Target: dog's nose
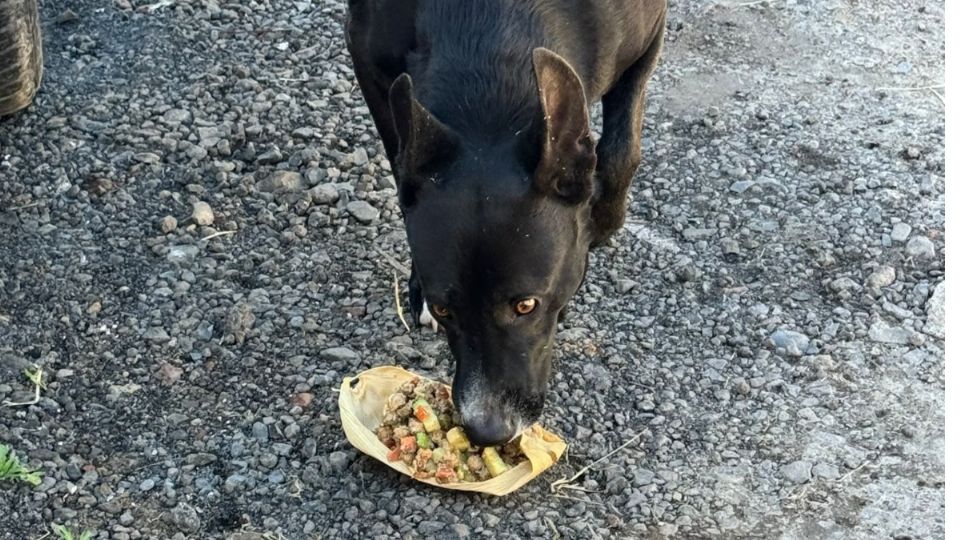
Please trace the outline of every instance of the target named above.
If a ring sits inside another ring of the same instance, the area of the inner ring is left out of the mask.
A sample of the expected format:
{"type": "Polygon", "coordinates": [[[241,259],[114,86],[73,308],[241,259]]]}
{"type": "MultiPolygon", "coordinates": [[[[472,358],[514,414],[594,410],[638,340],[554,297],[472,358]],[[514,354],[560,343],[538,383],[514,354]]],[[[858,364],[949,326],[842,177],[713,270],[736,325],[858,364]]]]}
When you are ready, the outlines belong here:
{"type": "Polygon", "coordinates": [[[476,417],[468,418],[464,418],[464,428],[467,436],[473,444],[481,447],[496,446],[509,442],[515,434],[515,426],[502,415],[494,415],[486,414],[476,417]]]}

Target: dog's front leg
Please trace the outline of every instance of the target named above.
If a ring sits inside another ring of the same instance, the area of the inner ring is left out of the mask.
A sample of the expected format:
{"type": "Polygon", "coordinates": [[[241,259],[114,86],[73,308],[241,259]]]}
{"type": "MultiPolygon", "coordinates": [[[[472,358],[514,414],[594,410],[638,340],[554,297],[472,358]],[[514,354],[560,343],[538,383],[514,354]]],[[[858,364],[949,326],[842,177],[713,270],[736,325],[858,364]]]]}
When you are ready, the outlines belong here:
{"type": "Polygon", "coordinates": [[[624,224],[629,190],[633,177],[641,161],[641,136],[645,103],[646,86],[657,63],[662,45],[665,23],[663,19],[646,52],[628,68],[609,92],[602,98],[603,116],[603,131],[598,146],[597,180],[599,191],[599,197],[593,206],[591,218],[593,237],[591,247],[604,243],[624,224]]]}

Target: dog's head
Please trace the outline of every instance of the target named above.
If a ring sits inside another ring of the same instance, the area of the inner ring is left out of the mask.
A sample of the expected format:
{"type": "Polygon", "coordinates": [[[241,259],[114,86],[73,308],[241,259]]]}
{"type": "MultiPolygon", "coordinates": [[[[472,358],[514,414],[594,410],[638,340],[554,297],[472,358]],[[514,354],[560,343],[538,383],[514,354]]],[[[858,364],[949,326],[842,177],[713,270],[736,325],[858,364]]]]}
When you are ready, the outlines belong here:
{"type": "Polygon", "coordinates": [[[390,103],[400,143],[397,161],[399,195],[413,260],[419,275],[425,301],[433,315],[444,328],[457,363],[453,396],[471,440],[484,446],[506,442],[535,421],[541,413],[551,368],[553,344],[559,313],[584,281],[590,240],[590,206],[596,163],[595,146],[590,134],[588,109],[582,85],[574,70],[556,54],[539,48],[533,58],[542,117],[526,130],[492,146],[468,140],[438,120],[414,97],[411,79],[404,74],[391,86],[390,103]]]}

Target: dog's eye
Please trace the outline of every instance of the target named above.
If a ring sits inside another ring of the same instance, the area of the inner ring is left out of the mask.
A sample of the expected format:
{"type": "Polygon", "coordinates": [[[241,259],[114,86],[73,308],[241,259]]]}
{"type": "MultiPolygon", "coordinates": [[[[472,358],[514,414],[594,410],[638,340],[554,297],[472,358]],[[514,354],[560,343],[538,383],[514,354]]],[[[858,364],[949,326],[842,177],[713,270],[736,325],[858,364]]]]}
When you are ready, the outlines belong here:
{"type": "Polygon", "coordinates": [[[533,312],[537,308],[539,303],[536,299],[532,298],[526,298],[516,303],[514,307],[515,312],[519,315],[527,315],[533,312]]]}
{"type": "Polygon", "coordinates": [[[449,314],[449,310],[444,306],[437,304],[433,304],[431,307],[434,313],[434,315],[440,318],[446,318],[449,314]]]}

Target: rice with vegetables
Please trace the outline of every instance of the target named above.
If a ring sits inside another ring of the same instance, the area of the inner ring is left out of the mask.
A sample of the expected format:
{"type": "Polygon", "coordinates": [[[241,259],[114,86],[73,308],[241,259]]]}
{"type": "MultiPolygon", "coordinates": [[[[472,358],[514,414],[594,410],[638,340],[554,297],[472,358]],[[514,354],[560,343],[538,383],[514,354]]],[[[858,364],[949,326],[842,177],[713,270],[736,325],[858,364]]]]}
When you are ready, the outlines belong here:
{"type": "Polygon", "coordinates": [[[378,438],[389,450],[388,457],[390,461],[402,461],[411,467],[414,477],[422,479],[433,478],[441,483],[482,481],[499,475],[522,462],[525,458],[519,447],[519,438],[501,447],[480,448],[472,445],[459,425],[460,419],[454,408],[448,388],[443,383],[415,378],[400,386],[398,390],[389,396],[384,407],[383,421],[375,432],[378,438]]]}

